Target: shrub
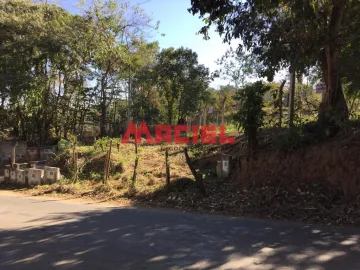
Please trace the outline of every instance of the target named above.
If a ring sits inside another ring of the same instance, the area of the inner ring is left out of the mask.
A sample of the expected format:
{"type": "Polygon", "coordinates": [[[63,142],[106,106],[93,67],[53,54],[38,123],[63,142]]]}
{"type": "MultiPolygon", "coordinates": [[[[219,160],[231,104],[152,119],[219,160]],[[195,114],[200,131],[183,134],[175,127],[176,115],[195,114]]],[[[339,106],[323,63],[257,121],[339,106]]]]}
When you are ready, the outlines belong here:
{"type": "Polygon", "coordinates": [[[58,150],[61,152],[65,151],[70,145],[70,142],[64,139],[61,139],[58,143],[58,150]]]}
{"type": "Polygon", "coordinates": [[[263,109],[264,105],[263,97],[266,92],[270,90],[270,86],[266,85],[261,81],[254,82],[256,83],[249,84],[238,90],[234,98],[235,100],[240,101],[241,105],[238,111],[234,116],[234,120],[239,130],[243,130],[246,137],[248,141],[249,149],[255,149],[257,142],[257,135],[260,128],[262,127],[265,114],[263,109]]]}
{"type": "Polygon", "coordinates": [[[108,137],[103,137],[99,139],[94,143],[94,146],[95,150],[101,149],[102,152],[103,150],[103,152],[108,150],[109,146],[110,143],[112,139],[108,137]]]}

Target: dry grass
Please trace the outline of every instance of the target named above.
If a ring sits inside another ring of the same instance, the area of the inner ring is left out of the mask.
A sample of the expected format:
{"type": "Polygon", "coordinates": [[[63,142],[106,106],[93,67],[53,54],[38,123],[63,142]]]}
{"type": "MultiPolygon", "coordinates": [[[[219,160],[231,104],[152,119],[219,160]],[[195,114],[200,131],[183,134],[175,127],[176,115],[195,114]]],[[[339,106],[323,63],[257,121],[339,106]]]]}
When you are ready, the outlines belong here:
{"type": "MultiPolygon", "coordinates": [[[[86,197],[98,200],[114,201],[131,199],[150,196],[163,190],[165,186],[165,156],[164,147],[158,146],[138,146],[139,165],[138,163],[136,182],[133,184],[132,179],[134,170],[135,156],[135,146],[132,144],[120,144],[119,150],[115,144],[112,149],[111,162],[113,167],[120,163],[122,169],[111,174],[107,184],[102,184],[102,176],[104,167],[105,153],[93,148],[92,146],[81,146],[76,148],[82,158],[79,160],[80,168],[83,168],[82,175],[82,179],[74,185],[70,179],[65,179],[54,185],[42,185],[26,190],[26,193],[36,196],[39,195],[46,195],[70,197],[86,197]]],[[[170,163],[171,182],[175,182],[179,179],[188,179],[193,177],[187,165],[183,153],[169,157],[170,163]]],[[[179,152],[174,150],[169,153],[179,152]]]]}

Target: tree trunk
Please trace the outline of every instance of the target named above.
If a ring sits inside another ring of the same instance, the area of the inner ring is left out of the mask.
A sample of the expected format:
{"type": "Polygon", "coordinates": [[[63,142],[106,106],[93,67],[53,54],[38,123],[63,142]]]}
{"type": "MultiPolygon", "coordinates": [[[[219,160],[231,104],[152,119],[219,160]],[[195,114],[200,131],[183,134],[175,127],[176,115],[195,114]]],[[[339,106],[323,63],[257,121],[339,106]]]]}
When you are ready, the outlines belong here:
{"type": "Polygon", "coordinates": [[[291,71],[290,87],[289,96],[289,113],[288,111],[289,117],[289,123],[288,121],[289,128],[292,128],[294,124],[293,125],[295,113],[294,101],[295,93],[295,72],[294,67],[292,64],[291,71]]]}
{"type": "Polygon", "coordinates": [[[188,154],[188,149],[186,148],[185,147],[184,152],[186,160],[187,163],[196,181],[197,185],[198,188],[201,195],[206,196],[208,196],[207,195],[203,182],[202,175],[196,172],[196,170],[192,163],[192,162],[188,154]]]}
{"type": "Polygon", "coordinates": [[[168,124],[171,125],[172,125],[173,115],[173,110],[174,104],[173,106],[174,102],[172,101],[171,100],[168,104],[168,124]]]}
{"type": "Polygon", "coordinates": [[[132,189],[136,188],[135,187],[137,176],[137,170],[139,158],[138,154],[137,137],[136,135],[135,138],[134,142],[135,148],[135,161],[133,174],[132,179],[132,189]]]}
{"type": "Polygon", "coordinates": [[[330,47],[327,47],[325,53],[325,58],[322,64],[322,68],[324,81],[327,87],[327,91],[324,95],[323,102],[319,111],[319,119],[323,119],[326,118],[332,121],[340,121],[342,122],[348,119],[349,113],[345,98],[343,92],[338,69],[337,57],[337,53],[331,51],[330,47]]]}
{"type": "Polygon", "coordinates": [[[224,123],[224,119],[225,109],[225,103],[227,98],[225,95],[222,105],[221,120],[221,125],[225,124],[224,123]]]}
{"type": "Polygon", "coordinates": [[[105,137],[106,135],[106,115],[107,111],[106,102],[106,94],[105,89],[104,76],[101,80],[101,98],[102,96],[101,105],[101,111],[100,128],[100,135],[101,137],[105,137]]]}
{"type": "Polygon", "coordinates": [[[283,127],[282,126],[283,109],[283,89],[286,82],[286,80],[283,80],[282,84],[280,85],[279,94],[279,100],[278,98],[279,106],[279,128],[283,127]]]}
{"type": "Polygon", "coordinates": [[[349,116],[348,108],[346,103],[341,84],[339,66],[339,58],[341,50],[341,46],[339,41],[339,37],[341,25],[345,8],[349,0],[339,0],[333,2],[333,7],[330,20],[329,35],[331,41],[327,45],[324,50],[323,55],[322,68],[324,80],[327,87],[327,92],[323,100],[323,103],[319,112],[319,120],[326,118],[335,123],[342,122],[347,120],[349,116]]]}

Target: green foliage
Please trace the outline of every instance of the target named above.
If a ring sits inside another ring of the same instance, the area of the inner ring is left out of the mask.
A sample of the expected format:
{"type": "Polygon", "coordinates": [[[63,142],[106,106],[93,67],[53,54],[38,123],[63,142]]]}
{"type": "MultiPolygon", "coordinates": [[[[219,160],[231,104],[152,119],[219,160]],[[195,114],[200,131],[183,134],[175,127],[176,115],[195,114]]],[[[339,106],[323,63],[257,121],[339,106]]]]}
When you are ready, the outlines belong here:
{"type": "Polygon", "coordinates": [[[90,172],[90,179],[88,180],[94,180],[98,181],[102,180],[103,177],[102,174],[95,172],[90,172]]]}
{"type": "Polygon", "coordinates": [[[104,137],[97,139],[93,146],[95,150],[101,150],[103,152],[107,151],[109,149],[110,143],[111,143],[113,139],[108,137],[104,137]]]}
{"type": "Polygon", "coordinates": [[[64,139],[61,139],[58,143],[58,148],[59,152],[62,152],[66,150],[70,146],[70,142],[64,139]]]}
{"type": "Polygon", "coordinates": [[[303,136],[301,128],[294,128],[290,129],[286,129],[278,134],[274,135],[273,140],[274,147],[279,150],[284,151],[290,151],[295,149],[301,145],[303,140],[303,136]]]}
{"type": "Polygon", "coordinates": [[[249,146],[250,148],[254,148],[256,146],[256,142],[258,130],[262,127],[265,114],[263,109],[264,105],[263,97],[266,92],[270,90],[270,87],[261,81],[256,82],[251,84],[246,85],[242,88],[238,90],[236,94],[235,99],[241,102],[240,108],[234,116],[234,120],[237,125],[239,130],[243,129],[244,133],[248,140],[249,146]]]}
{"type": "Polygon", "coordinates": [[[128,79],[128,67],[135,71],[153,61],[159,45],[153,42],[147,42],[144,37],[156,28],[139,6],[132,6],[127,3],[119,4],[113,0],[97,0],[86,6],[83,15],[73,15],[54,4],[49,4],[45,1],[6,0],[0,2],[0,74],[0,116],[4,116],[4,120],[0,125],[1,129],[10,129],[15,137],[32,141],[40,145],[46,143],[51,139],[63,137],[68,140],[69,134],[84,136],[86,123],[90,123],[94,126],[99,125],[102,136],[106,135],[105,123],[115,123],[120,126],[115,116],[121,111],[125,112],[119,103],[124,99],[121,95],[123,81],[128,79]]]}
{"type": "Polygon", "coordinates": [[[66,150],[53,155],[47,162],[48,166],[57,167],[61,168],[61,172],[65,177],[70,179],[73,175],[73,171],[72,154],[70,151],[66,150]]]}
{"type": "Polygon", "coordinates": [[[189,151],[190,157],[194,158],[195,160],[200,158],[210,153],[211,151],[214,155],[215,154],[217,150],[216,148],[215,150],[213,145],[206,145],[200,143],[200,142],[197,144],[189,145],[189,151]]]}
{"type": "Polygon", "coordinates": [[[259,62],[252,54],[246,53],[240,50],[235,50],[231,47],[217,62],[218,65],[220,65],[220,69],[216,71],[216,74],[225,79],[229,80],[234,84],[237,89],[242,86],[250,79],[255,78],[260,67],[258,65],[259,62]]]}
{"type": "Polygon", "coordinates": [[[351,68],[358,54],[360,41],[358,29],[360,28],[360,4],[359,0],[337,1],[326,0],[322,1],[303,1],[295,0],[279,1],[257,0],[233,1],[213,1],[191,0],[192,7],[188,10],[194,14],[199,14],[204,20],[205,26],[199,31],[207,37],[210,27],[215,27],[225,42],[230,42],[234,39],[241,39],[239,50],[244,49],[252,54],[260,63],[259,73],[260,77],[267,77],[269,81],[272,81],[276,72],[288,67],[302,74],[315,66],[321,68],[324,81],[327,85],[329,97],[325,104],[327,108],[319,113],[326,113],[331,110],[344,121],[347,117],[347,106],[344,99],[340,81],[341,76],[345,76],[347,81],[357,81],[358,68],[351,68]]]}
{"type": "Polygon", "coordinates": [[[207,89],[209,81],[209,73],[208,69],[198,63],[197,54],[191,50],[182,47],[178,49],[171,48],[162,50],[157,57],[157,64],[154,69],[157,84],[161,98],[164,100],[166,108],[167,120],[168,124],[173,124],[176,112],[179,119],[184,118],[198,111],[201,102],[207,89]]]}

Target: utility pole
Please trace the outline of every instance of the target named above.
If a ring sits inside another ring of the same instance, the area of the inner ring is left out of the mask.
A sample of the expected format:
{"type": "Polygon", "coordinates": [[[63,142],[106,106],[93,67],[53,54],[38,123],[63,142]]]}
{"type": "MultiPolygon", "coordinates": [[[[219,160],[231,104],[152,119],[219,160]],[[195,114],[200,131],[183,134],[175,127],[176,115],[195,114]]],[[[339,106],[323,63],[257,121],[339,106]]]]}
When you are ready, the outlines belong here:
{"type": "Polygon", "coordinates": [[[295,87],[295,71],[294,66],[293,64],[290,68],[290,81],[289,100],[289,108],[288,106],[289,112],[288,110],[289,117],[289,121],[288,125],[290,129],[291,128],[293,127],[294,117],[294,113],[295,113],[294,109],[294,105],[295,87]]]}

